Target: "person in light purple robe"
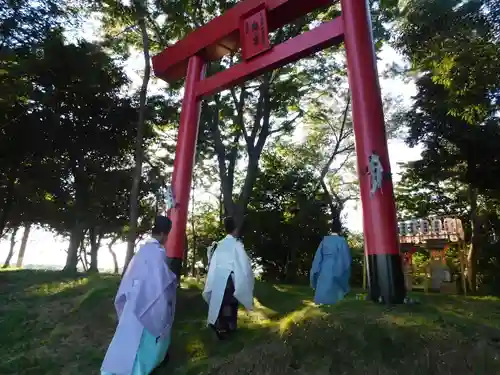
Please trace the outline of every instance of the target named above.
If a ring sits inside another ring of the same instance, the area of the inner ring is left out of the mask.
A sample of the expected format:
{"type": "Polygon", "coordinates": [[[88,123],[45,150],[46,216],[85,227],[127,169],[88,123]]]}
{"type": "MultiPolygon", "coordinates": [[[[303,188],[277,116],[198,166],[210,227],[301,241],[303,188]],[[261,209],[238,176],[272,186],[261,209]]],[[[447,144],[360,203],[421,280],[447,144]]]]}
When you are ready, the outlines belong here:
{"type": "Polygon", "coordinates": [[[161,216],[156,218],[151,238],[136,252],[124,275],[115,299],[115,306],[118,317],[118,325],[101,367],[101,375],[148,375],[163,362],[166,357],[170,341],[171,329],[174,318],[177,282],[175,274],[168,267],[165,249],[161,244],[165,243],[171,227],[171,221],[166,217],[161,216]]]}

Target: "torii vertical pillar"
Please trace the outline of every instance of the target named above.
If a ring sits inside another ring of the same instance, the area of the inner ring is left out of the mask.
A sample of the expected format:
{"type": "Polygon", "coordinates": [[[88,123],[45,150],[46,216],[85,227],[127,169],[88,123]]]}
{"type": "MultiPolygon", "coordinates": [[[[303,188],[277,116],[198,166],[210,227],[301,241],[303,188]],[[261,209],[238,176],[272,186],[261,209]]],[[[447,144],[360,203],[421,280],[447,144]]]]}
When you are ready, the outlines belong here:
{"type": "Polygon", "coordinates": [[[372,300],[387,303],[402,303],[405,296],[404,278],[398,244],[396,215],[381,96],[378,77],[369,10],[367,0],[341,0],[343,15],[273,47],[269,42],[269,33],[316,9],[332,6],[333,0],[242,0],[221,16],[216,18],[153,58],[153,68],[157,76],[170,82],[186,77],[185,89],[172,183],[177,205],[170,213],[173,225],[167,244],[167,253],[173,270],[179,275],[184,252],[186,226],[193,165],[196,145],[201,99],[244,82],[266,72],[298,60],[320,50],[339,44],[344,40],[347,52],[349,81],[352,94],[353,118],[362,206],[368,275],[369,295],[372,300]],[[204,61],[215,61],[238,50],[242,50],[242,62],[214,75],[202,79],[204,61]]]}
{"type": "Polygon", "coordinates": [[[390,172],[390,165],[382,102],[368,1],[364,0],[341,0],[344,23],[344,41],[347,55],[348,77],[352,95],[352,111],[363,218],[366,263],[368,275],[369,297],[373,300],[388,303],[403,303],[406,293],[398,240],[396,213],[392,180],[390,172]],[[374,156],[379,159],[383,169],[381,185],[379,189],[372,191],[372,172],[369,167],[369,158],[374,156]]]}
{"type": "Polygon", "coordinates": [[[201,102],[195,93],[197,83],[203,78],[205,71],[205,63],[201,57],[194,55],[189,60],[187,69],[177,142],[176,147],[176,153],[172,178],[172,188],[176,201],[176,207],[170,210],[169,214],[173,225],[166,244],[167,254],[170,269],[176,274],[179,281],[184,255],[185,245],[185,237],[193,170],[194,165],[199,126],[199,122],[201,107],[201,102]]]}

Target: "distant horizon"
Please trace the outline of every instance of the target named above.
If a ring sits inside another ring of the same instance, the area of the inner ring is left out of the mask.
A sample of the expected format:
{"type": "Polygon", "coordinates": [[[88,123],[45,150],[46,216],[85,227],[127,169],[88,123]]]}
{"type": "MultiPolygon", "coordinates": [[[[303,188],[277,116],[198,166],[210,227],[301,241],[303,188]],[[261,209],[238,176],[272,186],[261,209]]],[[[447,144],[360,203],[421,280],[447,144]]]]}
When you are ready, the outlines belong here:
{"type": "MultiPolygon", "coordinates": [[[[30,264],[32,263],[21,266],[23,267],[19,267],[11,266],[6,269],[8,270],[29,270],[52,271],[62,271],[65,266],[50,264],[30,264]]],[[[98,273],[107,273],[114,274],[114,268],[106,268],[98,267],[98,273]]],[[[77,268],[77,272],[83,273],[87,272],[79,265],[77,268]]],[[[123,270],[123,267],[119,267],[118,272],[120,275],[123,270]]]]}

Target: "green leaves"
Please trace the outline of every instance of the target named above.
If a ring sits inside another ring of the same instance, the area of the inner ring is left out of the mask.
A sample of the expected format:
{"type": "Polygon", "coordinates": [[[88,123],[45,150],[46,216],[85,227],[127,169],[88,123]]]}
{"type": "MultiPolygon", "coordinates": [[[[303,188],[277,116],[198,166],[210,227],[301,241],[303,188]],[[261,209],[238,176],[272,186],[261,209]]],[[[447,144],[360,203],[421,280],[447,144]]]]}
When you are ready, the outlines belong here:
{"type": "Polygon", "coordinates": [[[487,2],[476,0],[472,1],[446,0],[437,2],[430,0],[410,0],[404,9],[403,16],[398,23],[395,45],[412,61],[413,68],[431,75],[433,82],[446,88],[448,98],[449,114],[460,118],[473,125],[483,123],[486,118],[497,111],[499,101],[498,78],[500,74],[500,53],[499,40],[495,36],[495,24],[484,10],[487,2]]]}
{"type": "MultiPolygon", "coordinates": [[[[45,51],[42,59],[30,48],[11,48],[8,60],[2,60],[2,70],[7,73],[0,75],[0,89],[2,93],[0,127],[2,134],[0,141],[1,157],[0,176],[2,183],[0,189],[0,203],[6,222],[21,222],[25,220],[49,226],[61,233],[68,233],[77,218],[87,226],[99,225],[112,230],[124,225],[127,219],[131,161],[136,131],[137,103],[133,98],[123,97],[122,91],[128,80],[122,69],[97,45],[85,42],[65,44],[59,34],[49,33],[41,45],[45,51]],[[15,189],[4,188],[12,185],[15,189]]],[[[152,99],[146,117],[148,125],[145,135],[146,144],[154,134],[150,125],[163,122],[164,118],[158,113],[166,107],[152,99]]],[[[144,187],[141,191],[141,200],[151,189],[146,178],[144,187]]]]}
{"type": "Polygon", "coordinates": [[[396,45],[407,57],[419,74],[416,80],[417,94],[412,108],[402,118],[409,128],[408,144],[413,145],[421,143],[425,148],[422,161],[410,167],[424,181],[448,180],[472,185],[489,195],[500,186],[489,177],[500,167],[500,159],[497,145],[500,141],[499,120],[500,90],[500,45],[494,34],[494,26],[484,10],[485,1],[472,1],[445,0],[437,2],[428,0],[409,0],[406,5],[397,26],[396,45]]]}
{"type": "Polygon", "coordinates": [[[276,144],[274,151],[264,154],[262,162],[262,170],[255,184],[245,225],[250,229],[245,234],[245,244],[252,253],[262,263],[265,278],[282,280],[286,278],[291,281],[298,276],[303,277],[308,273],[315,250],[323,235],[328,231],[329,215],[325,204],[316,188],[317,178],[307,165],[296,159],[297,153],[284,145],[276,144]]]}

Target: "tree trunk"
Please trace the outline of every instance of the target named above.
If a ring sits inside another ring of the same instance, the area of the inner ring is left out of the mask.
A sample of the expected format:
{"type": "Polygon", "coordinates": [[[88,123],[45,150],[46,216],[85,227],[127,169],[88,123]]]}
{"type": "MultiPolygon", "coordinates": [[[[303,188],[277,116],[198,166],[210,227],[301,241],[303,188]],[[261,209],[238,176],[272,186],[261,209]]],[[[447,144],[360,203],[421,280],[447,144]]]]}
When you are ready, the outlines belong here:
{"type": "Polygon", "coordinates": [[[191,252],[192,256],[191,255],[190,269],[190,273],[192,277],[194,277],[196,273],[196,260],[197,262],[196,255],[196,246],[194,240],[191,252]]]}
{"type": "Polygon", "coordinates": [[[297,280],[296,275],[297,277],[297,269],[298,269],[296,253],[297,252],[295,246],[292,244],[290,244],[288,252],[286,270],[286,282],[292,284],[296,282],[297,280]]]}
{"type": "Polygon", "coordinates": [[[189,268],[187,267],[188,263],[189,244],[187,232],[185,234],[185,243],[184,256],[182,265],[181,272],[182,275],[187,276],[188,274],[189,268]]]}
{"type": "Polygon", "coordinates": [[[88,271],[91,272],[98,272],[98,252],[100,244],[100,239],[98,239],[98,236],[97,231],[95,227],[91,227],[89,231],[90,247],[90,265],[88,271]]]}
{"type": "Polygon", "coordinates": [[[231,91],[236,111],[234,122],[239,126],[239,131],[235,132],[231,147],[227,150],[221,137],[219,126],[219,97],[215,95],[216,108],[211,128],[214,139],[214,145],[217,156],[225,213],[226,215],[233,216],[239,229],[241,229],[248,204],[259,169],[259,160],[266,142],[271,133],[271,125],[270,120],[271,110],[269,90],[271,74],[264,74],[259,90],[260,92],[252,129],[249,134],[246,129],[244,114],[245,86],[241,87],[239,98],[233,88],[231,91]],[[244,181],[236,203],[233,199],[233,192],[235,176],[235,170],[239,147],[239,142],[241,137],[245,138],[248,160],[244,181]]]}
{"type": "Polygon", "coordinates": [[[4,234],[5,229],[7,225],[8,219],[12,206],[14,199],[14,186],[17,175],[17,170],[15,170],[9,177],[5,199],[2,209],[0,212],[0,238],[2,238],[4,234]]]}
{"type": "Polygon", "coordinates": [[[222,225],[224,218],[224,209],[223,196],[223,192],[222,185],[221,183],[219,194],[218,201],[219,199],[219,215],[220,225],[222,225]]]}
{"type": "Polygon", "coordinates": [[[13,228],[11,235],[10,241],[10,245],[9,252],[2,268],[6,269],[7,268],[10,266],[10,263],[14,254],[14,250],[16,241],[15,242],[18,229],[17,225],[16,227],[13,228]]]}
{"type": "Polygon", "coordinates": [[[81,223],[77,221],[74,226],[71,232],[69,246],[67,251],[67,255],[66,264],[63,271],[67,272],[76,273],[78,264],[79,256],[79,249],[83,239],[84,235],[83,227],[81,223]]]}
{"type": "Polygon", "coordinates": [[[343,200],[336,195],[335,194],[335,198],[329,190],[324,180],[321,180],[321,186],[326,196],[328,205],[330,209],[330,216],[333,224],[334,222],[341,223],[341,214],[347,200],[343,200]]]}
{"type": "Polygon", "coordinates": [[[118,237],[114,237],[108,245],[108,250],[111,256],[112,256],[114,268],[114,274],[118,274],[119,272],[119,268],[116,254],[113,249],[112,250],[114,244],[115,244],[118,239],[118,237]]]}
{"type": "Polygon", "coordinates": [[[471,238],[471,242],[469,252],[467,258],[467,276],[470,292],[475,294],[477,287],[477,262],[480,249],[480,227],[477,203],[478,195],[477,189],[473,188],[470,184],[468,190],[468,196],[470,207],[471,238]]]}
{"type": "Polygon", "coordinates": [[[26,223],[25,226],[22,239],[20,248],[16,265],[16,267],[21,268],[23,265],[24,256],[26,251],[27,244],[31,228],[31,223],[26,223]]]}
{"type": "Polygon", "coordinates": [[[89,264],[87,256],[86,248],[85,243],[85,233],[82,237],[82,240],[79,246],[79,257],[78,255],[79,260],[82,265],[83,271],[86,272],[89,270],[89,264]]]}
{"type": "Polygon", "coordinates": [[[139,7],[138,11],[140,16],[138,22],[142,34],[143,52],[145,66],[142,84],[140,92],[140,103],[135,150],[135,166],[133,174],[131,191],[130,196],[130,216],[129,229],[127,241],[127,249],[123,272],[125,272],[127,267],[131,260],[134,254],[136,236],[139,211],[139,196],[142,171],[142,167],[144,156],[143,141],[145,126],[145,119],[147,92],[150,76],[151,68],[150,63],[149,40],[147,32],[146,21],[145,15],[146,11],[145,6],[136,4],[139,7]]]}
{"type": "MultiPolygon", "coordinates": [[[[194,277],[195,275],[196,253],[197,243],[196,229],[195,220],[195,206],[196,202],[195,199],[195,189],[196,183],[193,183],[192,189],[192,193],[191,216],[192,238],[191,251],[192,255],[191,264],[191,276],[194,277]]],[[[186,270],[187,268],[187,262],[185,262],[186,266],[186,270]]]]}

